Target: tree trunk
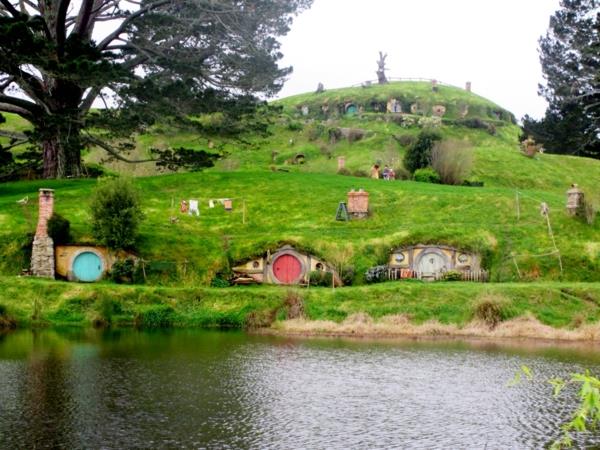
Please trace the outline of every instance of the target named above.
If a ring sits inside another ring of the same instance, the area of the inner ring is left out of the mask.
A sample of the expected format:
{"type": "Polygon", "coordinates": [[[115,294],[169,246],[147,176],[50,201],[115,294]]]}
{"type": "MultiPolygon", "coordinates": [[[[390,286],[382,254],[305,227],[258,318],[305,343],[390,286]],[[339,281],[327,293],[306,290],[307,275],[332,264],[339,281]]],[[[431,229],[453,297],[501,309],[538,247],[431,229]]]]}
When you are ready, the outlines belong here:
{"type": "Polygon", "coordinates": [[[79,130],[70,129],[68,134],[64,134],[64,130],[53,130],[50,134],[47,129],[44,134],[48,137],[42,141],[43,157],[43,178],[48,179],[57,179],[71,177],[79,178],[82,174],[81,155],[81,151],[79,135],[79,130]]]}

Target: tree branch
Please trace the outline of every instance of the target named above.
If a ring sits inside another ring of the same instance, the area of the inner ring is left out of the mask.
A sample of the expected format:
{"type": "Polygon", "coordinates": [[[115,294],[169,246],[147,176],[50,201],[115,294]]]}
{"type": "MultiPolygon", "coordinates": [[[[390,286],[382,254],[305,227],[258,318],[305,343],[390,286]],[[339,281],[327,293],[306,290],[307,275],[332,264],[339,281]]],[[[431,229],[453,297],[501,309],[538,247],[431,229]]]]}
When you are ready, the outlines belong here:
{"type": "Polygon", "coordinates": [[[26,135],[22,133],[15,132],[3,130],[0,130],[0,136],[2,137],[6,137],[11,139],[20,140],[26,140],[28,139],[26,135]]]}
{"type": "Polygon", "coordinates": [[[158,160],[153,158],[149,159],[139,160],[131,160],[126,158],[119,154],[118,150],[117,150],[105,142],[99,139],[94,137],[90,134],[86,132],[86,139],[89,143],[97,146],[101,148],[106,151],[114,157],[119,160],[128,163],[136,163],[155,162],[158,160]]]}
{"type": "MultiPolygon", "coordinates": [[[[108,45],[122,33],[126,30],[127,26],[129,26],[134,20],[152,10],[164,5],[172,2],[172,0],[158,0],[150,4],[145,7],[138,10],[127,17],[117,28],[114,32],[108,35],[105,39],[101,41],[98,47],[101,51],[105,49],[108,45]]],[[[6,0],[0,0],[1,1],[8,1],[6,0]]]]}
{"type": "Polygon", "coordinates": [[[0,0],[0,2],[10,14],[14,17],[18,17],[20,14],[18,10],[11,4],[9,0],[0,0]]]}
{"type": "Polygon", "coordinates": [[[59,58],[62,58],[64,51],[64,45],[66,37],[66,17],[70,3],[70,0],[60,0],[57,13],[56,26],[57,53],[59,58]]]}
{"type": "Polygon", "coordinates": [[[33,120],[34,116],[31,112],[25,109],[8,103],[3,103],[0,99],[0,111],[12,113],[16,114],[29,121],[33,120]]]}
{"type": "Polygon", "coordinates": [[[86,34],[91,17],[94,0],[83,0],[81,6],[73,33],[83,36],[82,35],[86,34]]]}

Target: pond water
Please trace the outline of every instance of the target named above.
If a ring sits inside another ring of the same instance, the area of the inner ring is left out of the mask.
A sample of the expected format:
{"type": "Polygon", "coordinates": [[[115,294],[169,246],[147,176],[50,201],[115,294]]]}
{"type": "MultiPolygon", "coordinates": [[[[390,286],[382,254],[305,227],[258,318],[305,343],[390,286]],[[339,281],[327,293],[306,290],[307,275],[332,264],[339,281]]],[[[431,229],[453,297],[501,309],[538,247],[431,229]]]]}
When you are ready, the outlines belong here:
{"type": "MultiPolygon", "coordinates": [[[[600,374],[600,349],[589,346],[565,347],[514,341],[507,343],[444,341],[378,341],[331,339],[303,339],[248,335],[241,332],[198,331],[163,331],[159,332],[78,330],[56,331],[18,331],[0,336],[0,448],[260,448],[367,448],[524,449],[545,447],[558,433],[557,428],[568,416],[575,394],[572,390],[555,400],[546,379],[588,369],[600,374]],[[512,387],[506,386],[523,363],[535,372],[535,380],[512,387]]],[[[587,434],[579,442],[580,447],[600,447],[600,435],[587,434]]]]}

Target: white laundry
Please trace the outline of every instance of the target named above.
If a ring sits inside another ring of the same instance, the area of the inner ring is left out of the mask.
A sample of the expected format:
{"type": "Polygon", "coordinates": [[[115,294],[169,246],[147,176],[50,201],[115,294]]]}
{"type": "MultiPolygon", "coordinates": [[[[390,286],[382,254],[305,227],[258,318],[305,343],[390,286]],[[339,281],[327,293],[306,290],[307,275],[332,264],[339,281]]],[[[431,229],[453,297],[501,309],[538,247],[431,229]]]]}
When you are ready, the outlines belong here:
{"type": "Polygon", "coordinates": [[[213,208],[215,207],[214,200],[210,199],[212,200],[208,200],[210,201],[208,202],[209,208],[213,208]]]}
{"type": "Polygon", "coordinates": [[[189,200],[189,208],[188,213],[189,215],[193,215],[195,214],[197,216],[201,215],[199,213],[198,200],[189,200]]]}

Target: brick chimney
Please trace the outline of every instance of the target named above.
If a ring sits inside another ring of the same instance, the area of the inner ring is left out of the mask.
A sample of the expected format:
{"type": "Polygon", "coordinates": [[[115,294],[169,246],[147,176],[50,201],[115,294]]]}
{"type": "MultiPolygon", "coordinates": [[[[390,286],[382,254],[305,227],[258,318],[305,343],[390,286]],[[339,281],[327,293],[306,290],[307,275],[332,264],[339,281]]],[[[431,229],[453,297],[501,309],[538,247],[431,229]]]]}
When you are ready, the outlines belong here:
{"type": "Polygon", "coordinates": [[[343,156],[339,156],[338,159],[338,170],[343,169],[345,166],[345,157],[343,156]]]}
{"type": "Polygon", "coordinates": [[[467,92],[471,92],[472,88],[472,83],[469,81],[467,81],[465,85],[465,89],[467,92]]]}
{"type": "Polygon", "coordinates": [[[582,209],[584,202],[584,195],[583,191],[579,188],[577,184],[572,184],[570,189],[567,192],[567,202],[566,206],[568,215],[575,216],[582,209]]]}
{"type": "Polygon", "coordinates": [[[53,213],[54,199],[54,194],[52,189],[43,189],[43,188],[39,190],[39,207],[38,222],[35,237],[48,237],[47,228],[47,223],[53,213]]]}
{"type": "Polygon", "coordinates": [[[32,249],[31,271],[34,276],[52,278],[54,278],[55,271],[54,250],[54,244],[52,239],[48,235],[47,223],[53,213],[54,199],[54,190],[43,188],[39,190],[39,204],[38,223],[32,249]]]}
{"type": "Polygon", "coordinates": [[[360,219],[368,217],[369,194],[362,189],[357,192],[352,189],[348,194],[348,212],[352,218],[358,218],[360,219]]]}

